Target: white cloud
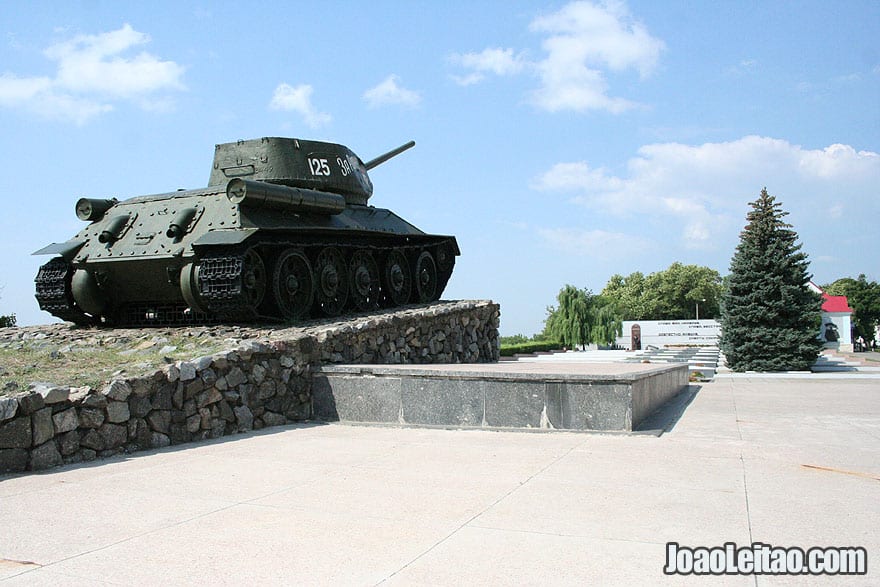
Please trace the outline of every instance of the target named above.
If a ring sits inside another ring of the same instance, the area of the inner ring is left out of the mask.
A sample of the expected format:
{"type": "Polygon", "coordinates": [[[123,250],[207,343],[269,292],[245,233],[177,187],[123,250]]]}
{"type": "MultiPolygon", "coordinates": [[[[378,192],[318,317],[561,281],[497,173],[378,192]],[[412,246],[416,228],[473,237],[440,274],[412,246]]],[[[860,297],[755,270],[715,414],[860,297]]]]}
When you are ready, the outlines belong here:
{"type": "Polygon", "coordinates": [[[514,49],[488,48],[478,53],[453,54],[450,59],[454,63],[458,64],[467,69],[472,70],[471,74],[464,76],[453,76],[454,80],[461,85],[471,85],[484,79],[486,73],[492,73],[499,76],[504,76],[518,74],[529,65],[523,54],[514,54],[514,49]]]}
{"type": "Polygon", "coordinates": [[[609,97],[605,71],[620,72],[635,68],[643,78],[652,72],[665,46],[663,42],[651,36],[642,24],[634,21],[622,3],[612,3],[600,6],[587,2],[573,2],[554,13],[536,19],[531,23],[530,30],[548,34],[542,45],[548,56],[537,65],[542,87],[533,93],[532,100],[539,107],[550,111],[603,109],[616,113],[633,108],[635,104],[625,99],[609,97]]]}
{"type": "Polygon", "coordinates": [[[620,258],[639,253],[650,246],[650,241],[641,237],[634,237],[624,233],[599,230],[587,230],[564,228],[541,228],[536,232],[551,246],[559,250],[576,255],[600,257],[604,259],[611,257],[620,258]]]}
{"type": "Polygon", "coordinates": [[[332,121],[332,115],[320,112],[315,108],[311,101],[313,89],[311,85],[304,84],[294,87],[282,82],[275,89],[269,107],[274,110],[292,111],[300,114],[307,125],[312,128],[317,128],[332,121]]]}
{"type": "Polygon", "coordinates": [[[11,74],[3,73],[0,77],[0,105],[9,106],[13,106],[21,104],[31,100],[36,96],[49,90],[52,84],[52,79],[45,77],[20,78],[11,74]]]}
{"type": "Polygon", "coordinates": [[[55,44],[45,50],[44,55],[57,63],[57,70],[54,77],[21,77],[8,73],[0,74],[0,106],[26,109],[46,117],[72,121],[82,125],[101,113],[112,110],[116,101],[130,101],[147,110],[169,109],[172,103],[165,92],[184,90],[182,79],[185,68],[172,61],[164,61],[144,51],[130,57],[124,54],[133,48],[150,42],[150,37],[133,29],[128,23],[118,30],[96,35],[79,35],[70,40],[55,44]]]}
{"type": "Polygon", "coordinates": [[[642,76],[648,75],[654,68],[661,52],[665,46],[663,42],[652,37],[640,23],[634,21],[623,3],[611,3],[600,6],[584,1],[570,3],[557,12],[535,19],[530,26],[531,30],[551,34],[543,43],[552,58],[558,57],[567,60],[605,66],[614,71],[622,71],[635,67],[642,76]]]}
{"type": "Polygon", "coordinates": [[[27,107],[34,112],[48,119],[54,119],[70,121],[78,125],[83,125],[99,115],[113,110],[113,106],[110,104],[62,93],[49,92],[44,94],[40,94],[27,107]]]}
{"type": "Polygon", "coordinates": [[[853,73],[837,76],[833,81],[838,84],[845,85],[855,83],[861,81],[863,78],[862,74],[858,72],[853,72],[853,73]]]}
{"type": "Polygon", "coordinates": [[[374,108],[387,105],[399,105],[412,108],[418,106],[421,101],[421,95],[417,92],[405,88],[399,85],[399,76],[392,74],[376,86],[366,91],[363,96],[369,107],[374,108]]]}
{"type": "Polygon", "coordinates": [[[480,82],[488,72],[497,75],[512,75],[527,71],[537,76],[541,86],[530,94],[530,101],[538,108],[552,112],[567,110],[581,111],[602,110],[618,113],[640,106],[624,98],[609,96],[608,74],[636,70],[642,78],[652,73],[665,46],[662,41],[650,35],[642,24],[634,20],[622,2],[613,2],[600,5],[584,1],[570,2],[558,11],[533,19],[529,30],[544,35],[542,46],[547,55],[542,59],[529,62],[522,53],[515,54],[514,49],[489,48],[481,52],[452,56],[452,61],[470,71],[468,75],[452,77],[462,86],[480,82]]]}
{"type": "Polygon", "coordinates": [[[726,73],[731,76],[736,77],[740,77],[752,74],[756,71],[758,65],[758,61],[754,59],[743,59],[736,65],[729,68],[726,73]]]}
{"type": "Polygon", "coordinates": [[[803,151],[798,148],[798,164],[802,173],[809,176],[824,179],[869,177],[876,174],[880,161],[880,154],[864,151],[857,151],[849,145],[833,144],[821,150],[803,151]]]}
{"type": "Polygon", "coordinates": [[[129,24],[125,24],[121,29],[97,35],[80,35],[69,41],[54,45],[45,51],[45,55],[59,64],[55,82],[58,87],[77,93],[95,93],[106,96],[124,98],[136,97],[165,89],[183,89],[180,79],[185,68],[171,61],[162,61],[148,53],[142,52],[132,57],[123,57],[119,55],[133,48],[148,43],[150,39],[148,35],[134,30],[129,24]]]}
{"type": "Polygon", "coordinates": [[[541,191],[563,190],[568,191],[581,189],[587,186],[591,189],[614,190],[622,189],[623,180],[608,175],[604,168],[593,169],[585,162],[570,162],[568,163],[557,163],[534,182],[532,187],[541,191]]]}
{"type": "Polygon", "coordinates": [[[476,84],[480,82],[485,79],[485,75],[481,73],[474,72],[467,75],[456,75],[454,74],[450,76],[453,80],[457,84],[461,86],[468,86],[476,84]]]}
{"type": "Polygon", "coordinates": [[[682,244],[693,248],[711,247],[717,233],[733,226],[743,217],[746,203],[754,199],[764,186],[786,204],[786,209],[795,210],[817,226],[830,219],[842,219],[844,209],[839,201],[846,197],[847,209],[877,209],[877,187],[880,183],[880,155],[837,144],[821,149],[806,149],[783,140],[757,136],[747,136],[735,141],[697,145],[667,143],[646,145],[628,162],[626,175],[615,175],[602,168],[591,168],[587,162],[558,163],[532,182],[533,189],[573,193],[573,201],[599,213],[620,217],[644,217],[656,222],[678,227],[682,244]]]}

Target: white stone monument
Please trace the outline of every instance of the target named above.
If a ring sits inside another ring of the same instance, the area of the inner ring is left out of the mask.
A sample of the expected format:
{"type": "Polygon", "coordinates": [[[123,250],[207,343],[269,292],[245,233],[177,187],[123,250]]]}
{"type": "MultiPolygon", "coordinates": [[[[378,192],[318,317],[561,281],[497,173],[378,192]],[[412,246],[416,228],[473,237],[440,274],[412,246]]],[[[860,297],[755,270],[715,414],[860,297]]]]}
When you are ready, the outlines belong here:
{"type": "Polygon", "coordinates": [[[810,281],[809,285],[810,289],[822,295],[823,301],[821,311],[822,321],[819,336],[825,343],[825,348],[829,348],[849,352],[853,351],[851,315],[853,310],[848,306],[847,296],[834,296],[830,295],[815,284],[810,281]]]}

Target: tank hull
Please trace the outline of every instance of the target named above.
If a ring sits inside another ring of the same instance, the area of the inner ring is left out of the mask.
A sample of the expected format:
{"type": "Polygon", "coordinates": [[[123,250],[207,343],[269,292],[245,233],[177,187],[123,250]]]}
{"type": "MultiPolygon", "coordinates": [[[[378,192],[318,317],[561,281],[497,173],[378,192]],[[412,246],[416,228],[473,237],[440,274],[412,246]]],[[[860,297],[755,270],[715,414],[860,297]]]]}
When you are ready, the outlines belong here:
{"type": "Polygon", "coordinates": [[[450,277],[459,249],[455,237],[427,234],[389,210],[366,205],[363,193],[354,199],[314,188],[232,178],[222,185],[123,200],[79,200],[76,214],[90,223],[68,242],[50,245],[34,253],[57,255],[41,268],[36,278],[36,296],[41,308],[62,319],[82,324],[141,326],[198,323],[272,321],[290,322],[439,299],[450,277]]]}

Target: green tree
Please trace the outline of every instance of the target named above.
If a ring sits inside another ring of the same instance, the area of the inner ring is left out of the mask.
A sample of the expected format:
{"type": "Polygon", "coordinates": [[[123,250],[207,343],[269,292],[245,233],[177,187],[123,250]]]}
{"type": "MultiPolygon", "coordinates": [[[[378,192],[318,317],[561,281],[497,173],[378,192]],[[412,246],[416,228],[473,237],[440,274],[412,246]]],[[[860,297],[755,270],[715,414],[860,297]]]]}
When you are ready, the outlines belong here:
{"type": "Polygon", "coordinates": [[[595,296],[587,289],[579,289],[571,285],[565,285],[558,295],[556,307],[551,306],[547,308],[548,315],[542,336],[560,341],[565,345],[573,348],[578,346],[585,347],[588,343],[604,344],[612,344],[620,333],[622,325],[616,303],[611,299],[601,296],[595,296]]]}
{"type": "MultiPolygon", "coordinates": [[[[0,315],[0,327],[12,327],[16,326],[16,317],[14,313],[9,315],[0,315]]],[[[0,290],[2,290],[2,286],[0,286],[0,290]]]]}
{"type": "Polygon", "coordinates": [[[529,338],[524,335],[520,334],[508,336],[499,336],[499,343],[506,346],[509,345],[523,344],[529,341],[529,338]]]}
{"type": "Polygon", "coordinates": [[[579,289],[574,286],[566,284],[557,296],[558,305],[547,308],[548,316],[546,320],[544,333],[570,347],[583,346],[589,342],[588,314],[591,294],[587,289],[579,289]]]}
{"type": "Polygon", "coordinates": [[[860,274],[857,279],[847,278],[842,278],[822,288],[831,295],[843,295],[847,297],[849,305],[853,310],[853,323],[856,337],[860,335],[867,341],[875,339],[875,329],[880,322],[880,284],[874,281],[869,282],[864,274],[860,274]]]}
{"type": "Polygon", "coordinates": [[[622,335],[622,319],[616,302],[612,299],[605,296],[595,296],[592,301],[590,315],[591,326],[590,329],[590,341],[598,345],[609,345],[614,344],[618,336],[622,335]]]}
{"type": "Polygon", "coordinates": [[[817,358],[822,345],[817,335],[820,322],[821,297],[807,288],[809,280],[807,255],[800,250],[797,233],[782,219],[788,214],[764,188],[756,201],[750,203],[752,209],[747,215],[748,224],[742,232],[730,266],[729,285],[724,294],[723,302],[721,347],[725,354],[728,366],[735,371],[761,371],[808,370],[817,358]]]}
{"type": "Polygon", "coordinates": [[[603,296],[616,300],[620,313],[624,318],[634,320],[658,320],[687,319],[696,317],[698,307],[700,318],[717,318],[720,314],[720,302],[722,290],[722,279],[718,272],[710,268],[696,265],[686,265],[675,261],[668,269],[651,274],[646,277],[640,272],[633,273],[628,276],[613,275],[602,291],[603,296]]]}
{"type": "Polygon", "coordinates": [[[658,299],[649,289],[646,277],[640,272],[635,272],[625,277],[618,274],[612,276],[600,294],[605,297],[616,300],[619,308],[625,319],[644,320],[651,319],[657,312],[658,299]]]}

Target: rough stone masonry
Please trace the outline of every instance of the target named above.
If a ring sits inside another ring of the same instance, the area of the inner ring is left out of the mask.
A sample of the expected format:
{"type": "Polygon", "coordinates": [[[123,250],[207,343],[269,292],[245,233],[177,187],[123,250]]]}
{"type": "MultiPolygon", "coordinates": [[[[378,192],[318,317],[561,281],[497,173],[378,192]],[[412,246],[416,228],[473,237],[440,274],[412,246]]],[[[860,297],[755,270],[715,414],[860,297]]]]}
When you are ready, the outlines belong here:
{"type": "Polygon", "coordinates": [[[498,332],[500,307],[491,301],[444,302],[354,317],[342,321],[302,327],[257,330],[256,337],[237,344],[234,348],[190,360],[178,361],[141,376],[114,378],[101,389],[42,384],[15,395],[0,398],[0,473],[42,469],[119,454],[190,442],[309,419],[312,415],[311,372],[328,363],[388,364],[495,362],[499,356],[498,332]]]}

